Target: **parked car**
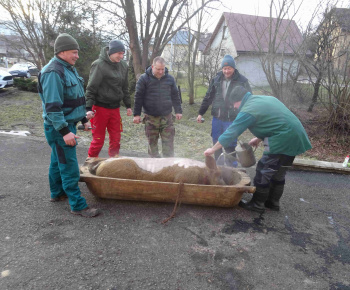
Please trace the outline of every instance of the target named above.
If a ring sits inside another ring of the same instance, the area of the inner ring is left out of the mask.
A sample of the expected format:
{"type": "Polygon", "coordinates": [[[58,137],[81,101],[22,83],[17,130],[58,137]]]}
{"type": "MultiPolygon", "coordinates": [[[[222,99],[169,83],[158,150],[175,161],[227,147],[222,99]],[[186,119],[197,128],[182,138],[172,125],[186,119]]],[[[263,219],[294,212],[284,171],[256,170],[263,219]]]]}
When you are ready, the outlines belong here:
{"type": "Polygon", "coordinates": [[[7,87],[13,86],[13,76],[9,73],[3,70],[0,70],[0,89],[7,87]]]}
{"type": "Polygon", "coordinates": [[[36,66],[32,64],[28,63],[17,63],[13,65],[8,71],[13,77],[24,77],[29,78],[33,75],[38,75],[38,70],[36,66]]]}

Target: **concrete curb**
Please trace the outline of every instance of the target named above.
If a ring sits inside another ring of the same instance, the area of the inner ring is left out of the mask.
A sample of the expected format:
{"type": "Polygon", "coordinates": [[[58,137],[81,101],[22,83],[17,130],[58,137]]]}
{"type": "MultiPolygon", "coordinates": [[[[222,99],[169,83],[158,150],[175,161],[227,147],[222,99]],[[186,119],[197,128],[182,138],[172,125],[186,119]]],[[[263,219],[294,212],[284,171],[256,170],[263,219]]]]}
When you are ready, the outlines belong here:
{"type": "Polygon", "coordinates": [[[292,170],[303,170],[312,171],[325,172],[341,174],[346,174],[350,175],[350,168],[344,168],[341,163],[329,162],[312,160],[300,159],[296,158],[293,163],[292,170]]]}

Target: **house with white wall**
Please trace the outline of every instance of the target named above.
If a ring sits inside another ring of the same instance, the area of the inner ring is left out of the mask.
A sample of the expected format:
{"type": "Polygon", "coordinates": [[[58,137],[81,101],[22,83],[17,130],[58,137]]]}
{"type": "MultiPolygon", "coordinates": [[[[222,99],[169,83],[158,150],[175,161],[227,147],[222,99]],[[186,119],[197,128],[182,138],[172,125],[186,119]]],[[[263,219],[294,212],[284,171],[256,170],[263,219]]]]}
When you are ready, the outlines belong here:
{"type": "Polygon", "coordinates": [[[191,41],[192,37],[189,31],[185,30],[179,30],[174,36],[167,44],[164,49],[161,56],[166,60],[167,66],[170,71],[182,71],[187,61],[189,48],[189,38],[191,41]]]}
{"type": "Polygon", "coordinates": [[[295,56],[295,52],[302,43],[303,38],[294,20],[282,19],[224,12],[217,25],[203,53],[208,55],[214,51],[222,57],[226,54],[232,55],[235,59],[237,68],[243,75],[247,77],[252,86],[265,86],[269,85],[260,60],[267,55],[273,55],[276,60],[275,70],[278,75],[288,67],[296,70],[298,66],[295,56]],[[274,46],[271,45],[273,39],[274,46]]]}
{"type": "MultiPolygon", "coordinates": [[[[187,30],[179,30],[175,35],[166,45],[161,56],[166,60],[168,69],[171,71],[179,68],[181,69],[188,60],[189,45],[189,40],[192,41],[194,40],[194,36],[187,30]]],[[[201,33],[198,45],[198,49],[196,57],[196,65],[202,64],[203,60],[203,53],[207,45],[207,44],[211,37],[212,33],[206,33],[201,33]]]]}

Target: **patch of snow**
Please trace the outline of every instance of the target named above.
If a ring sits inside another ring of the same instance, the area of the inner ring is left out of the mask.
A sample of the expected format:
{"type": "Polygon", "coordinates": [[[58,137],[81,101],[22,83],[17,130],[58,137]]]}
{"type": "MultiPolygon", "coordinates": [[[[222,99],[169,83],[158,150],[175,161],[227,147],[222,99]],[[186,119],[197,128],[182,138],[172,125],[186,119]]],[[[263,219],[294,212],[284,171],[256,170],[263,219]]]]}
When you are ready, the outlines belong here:
{"type": "Polygon", "coordinates": [[[8,131],[4,131],[0,130],[0,133],[5,134],[15,135],[22,136],[26,136],[30,135],[30,132],[28,131],[12,131],[14,130],[8,131]]]}
{"type": "Polygon", "coordinates": [[[334,223],[334,221],[331,215],[330,217],[329,215],[328,219],[330,224],[333,225],[334,223]]]}

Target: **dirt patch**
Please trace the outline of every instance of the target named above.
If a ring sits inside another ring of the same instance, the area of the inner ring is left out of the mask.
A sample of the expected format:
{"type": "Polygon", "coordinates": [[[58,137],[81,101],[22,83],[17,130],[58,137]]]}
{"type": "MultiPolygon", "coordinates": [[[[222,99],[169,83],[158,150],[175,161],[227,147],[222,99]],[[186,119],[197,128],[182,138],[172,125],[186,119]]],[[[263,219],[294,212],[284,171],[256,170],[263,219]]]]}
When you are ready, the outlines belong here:
{"type": "Polygon", "coordinates": [[[319,160],[334,162],[343,162],[345,157],[350,153],[350,142],[349,138],[345,141],[338,137],[334,135],[330,135],[326,130],[326,124],[328,119],[329,113],[325,109],[315,106],[312,112],[307,112],[307,106],[303,107],[291,107],[292,112],[297,116],[302,123],[306,131],[307,132],[313,148],[305,153],[304,156],[309,158],[313,158],[319,160]]]}

